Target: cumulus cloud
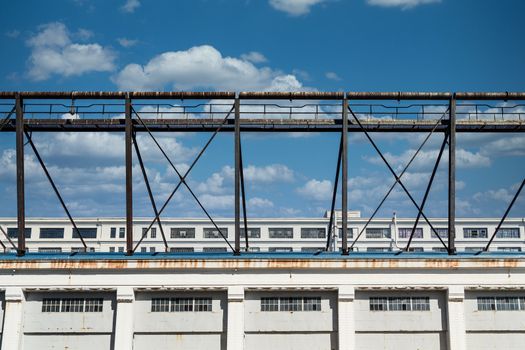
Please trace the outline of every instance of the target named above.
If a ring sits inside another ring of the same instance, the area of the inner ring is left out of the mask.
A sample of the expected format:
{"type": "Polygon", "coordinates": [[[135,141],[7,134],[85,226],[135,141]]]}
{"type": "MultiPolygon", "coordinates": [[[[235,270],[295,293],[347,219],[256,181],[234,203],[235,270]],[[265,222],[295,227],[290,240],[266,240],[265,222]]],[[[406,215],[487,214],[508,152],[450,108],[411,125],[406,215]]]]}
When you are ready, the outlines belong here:
{"type": "Polygon", "coordinates": [[[254,51],[251,51],[251,52],[244,54],[241,55],[241,59],[255,63],[262,63],[267,62],[267,59],[262,53],[254,51]]]}
{"type": "Polygon", "coordinates": [[[292,16],[298,16],[308,14],[313,6],[327,1],[325,0],[270,0],[269,3],[276,10],[284,12],[292,16]]]}
{"type": "Polygon", "coordinates": [[[265,198],[254,197],[249,199],[247,204],[249,207],[262,208],[270,208],[274,206],[274,204],[272,201],[265,198]]]}
{"type": "Polygon", "coordinates": [[[127,0],[125,4],[121,7],[121,10],[127,13],[132,13],[141,5],[139,0],[127,0]]]}
{"type": "Polygon", "coordinates": [[[400,7],[404,9],[412,8],[421,5],[441,2],[441,0],[366,0],[369,5],[385,7],[400,7]]]}
{"type": "Polygon", "coordinates": [[[326,72],[325,75],[326,78],[332,80],[337,81],[341,81],[342,79],[336,74],[338,73],[332,72],[326,72]]]}
{"type": "MultiPolygon", "coordinates": [[[[247,181],[259,182],[263,183],[267,183],[279,181],[286,182],[290,182],[294,180],[294,172],[289,168],[285,165],[279,164],[273,164],[261,167],[250,165],[244,169],[244,176],[247,181]]],[[[232,176],[233,174],[233,168],[232,170],[232,176]]]]}
{"type": "Polygon", "coordinates": [[[133,63],[126,66],[114,76],[113,80],[121,90],[161,90],[167,88],[178,90],[194,90],[198,89],[229,90],[233,91],[248,90],[298,91],[305,89],[300,81],[293,75],[289,75],[267,67],[258,68],[251,61],[241,58],[223,56],[216,48],[207,45],[193,47],[187,50],[166,52],[154,57],[144,65],[133,63]]]}
{"type": "Polygon", "coordinates": [[[128,48],[134,46],[138,43],[138,40],[129,39],[125,38],[118,38],[117,40],[120,45],[125,48],[128,48]]]}
{"type": "Polygon", "coordinates": [[[297,189],[297,192],[303,197],[319,201],[327,200],[331,198],[332,194],[333,188],[331,181],[327,180],[319,180],[313,179],[308,181],[305,185],[297,189]]]}
{"type": "MultiPolygon", "coordinates": [[[[97,71],[95,72],[112,71],[115,67],[114,62],[116,57],[113,51],[96,43],[90,44],[80,44],[72,42],[70,33],[64,24],[59,22],[55,22],[39,26],[39,32],[28,40],[27,44],[31,49],[31,53],[28,61],[29,67],[28,75],[32,79],[38,81],[45,80],[54,75],[69,77],[70,76],[79,76],[89,72],[97,71]]],[[[85,31],[77,35],[87,37],[85,31]]]]}

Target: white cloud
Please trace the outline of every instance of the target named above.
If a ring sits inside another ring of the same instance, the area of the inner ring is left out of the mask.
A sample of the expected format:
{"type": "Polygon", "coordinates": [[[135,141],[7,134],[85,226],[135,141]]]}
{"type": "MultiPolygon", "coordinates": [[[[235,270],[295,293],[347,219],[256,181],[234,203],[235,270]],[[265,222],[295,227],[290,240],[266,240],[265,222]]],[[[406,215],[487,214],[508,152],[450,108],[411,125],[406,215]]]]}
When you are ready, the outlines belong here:
{"type": "Polygon", "coordinates": [[[247,204],[249,207],[264,208],[270,208],[274,206],[274,203],[268,199],[256,197],[254,197],[249,199],[247,204]]]}
{"type": "Polygon", "coordinates": [[[21,33],[19,30],[12,30],[5,32],[5,34],[8,38],[15,39],[19,37],[21,33]]]}
{"type": "Polygon", "coordinates": [[[133,13],[137,8],[141,6],[140,1],[138,0],[127,0],[125,4],[121,7],[121,10],[128,13],[133,13]]]}
{"type": "MultiPolygon", "coordinates": [[[[273,164],[269,165],[260,167],[250,165],[244,169],[244,176],[247,181],[259,182],[263,183],[267,183],[279,181],[286,182],[290,182],[294,180],[294,173],[291,169],[284,165],[280,164],[273,164]]],[[[232,176],[233,174],[233,168],[232,170],[232,176]]]]}
{"type": "Polygon", "coordinates": [[[474,195],[474,199],[478,201],[490,200],[501,201],[506,203],[510,203],[511,199],[512,201],[513,196],[508,189],[504,188],[500,188],[500,189],[493,190],[489,190],[485,192],[478,192],[474,195]]]}
{"type": "Polygon", "coordinates": [[[117,40],[119,44],[123,47],[128,48],[134,46],[138,43],[138,40],[129,39],[125,38],[118,38],[117,40]]]}
{"type": "Polygon", "coordinates": [[[81,28],[75,33],[75,37],[77,37],[81,40],[87,40],[91,38],[95,34],[91,31],[83,28],[81,28]]]}
{"type": "Polygon", "coordinates": [[[327,180],[320,180],[312,179],[307,182],[304,186],[297,189],[297,192],[304,197],[320,201],[330,199],[332,196],[333,187],[331,181],[327,180]]]}
{"type": "Polygon", "coordinates": [[[386,7],[400,7],[404,9],[413,8],[413,7],[426,4],[437,3],[441,2],[441,0],[367,0],[367,3],[370,5],[386,7]]]}
{"type": "Polygon", "coordinates": [[[31,54],[29,58],[29,77],[37,81],[48,79],[51,75],[72,76],[78,76],[88,72],[96,71],[100,72],[105,71],[112,71],[114,68],[115,55],[113,51],[98,44],[80,44],[71,42],[71,37],[65,25],[59,22],[54,22],[39,27],[39,31],[36,35],[29,39],[27,43],[31,50],[31,54]]]}
{"type": "Polygon", "coordinates": [[[326,72],[325,75],[326,78],[332,80],[337,81],[341,81],[342,79],[336,74],[338,73],[332,72],[326,72]]]}
{"type": "Polygon", "coordinates": [[[229,209],[233,208],[234,204],[234,195],[215,195],[205,194],[199,197],[199,199],[203,205],[207,209],[229,209]]]}
{"type": "Polygon", "coordinates": [[[249,61],[253,63],[262,63],[267,62],[267,59],[262,53],[254,51],[251,51],[251,52],[244,54],[241,55],[241,59],[246,60],[244,61],[249,61]]]}
{"type": "Polygon", "coordinates": [[[275,9],[286,13],[293,16],[297,16],[304,15],[310,12],[311,7],[317,4],[325,2],[327,0],[269,0],[269,4],[275,9]]]}
{"type": "Polygon", "coordinates": [[[207,45],[193,47],[184,51],[174,51],[166,52],[154,57],[144,65],[133,63],[126,66],[112,78],[121,90],[161,90],[167,88],[178,90],[208,89],[237,91],[248,90],[263,90],[296,91],[305,89],[294,75],[287,75],[267,67],[258,68],[251,62],[241,58],[225,57],[214,47],[207,45]]]}

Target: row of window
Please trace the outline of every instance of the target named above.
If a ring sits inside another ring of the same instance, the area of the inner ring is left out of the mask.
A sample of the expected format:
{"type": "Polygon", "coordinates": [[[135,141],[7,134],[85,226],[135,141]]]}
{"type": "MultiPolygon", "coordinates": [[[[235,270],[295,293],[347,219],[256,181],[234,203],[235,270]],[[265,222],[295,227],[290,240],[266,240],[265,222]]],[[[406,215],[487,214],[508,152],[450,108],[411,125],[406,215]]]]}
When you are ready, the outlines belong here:
{"type": "Polygon", "coordinates": [[[430,311],[430,297],[369,297],[369,305],[370,311],[430,311]]]}
{"type": "Polygon", "coordinates": [[[321,311],[321,297],[263,297],[260,301],[260,310],[263,312],[269,312],[280,311],[284,312],[295,311],[321,311]]]}
{"type": "Polygon", "coordinates": [[[103,312],[103,298],[44,298],[42,302],[42,312],[103,312]]]}
{"type": "Polygon", "coordinates": [[[525,311],[525,296],[520,297],[478,297],[477,300],[478,311],[525,311]]]}
{"type": "Polygon", "coordinates": [[[212,312],[212,298],[153,298],[151,301],[151,312],[212,312]]]}

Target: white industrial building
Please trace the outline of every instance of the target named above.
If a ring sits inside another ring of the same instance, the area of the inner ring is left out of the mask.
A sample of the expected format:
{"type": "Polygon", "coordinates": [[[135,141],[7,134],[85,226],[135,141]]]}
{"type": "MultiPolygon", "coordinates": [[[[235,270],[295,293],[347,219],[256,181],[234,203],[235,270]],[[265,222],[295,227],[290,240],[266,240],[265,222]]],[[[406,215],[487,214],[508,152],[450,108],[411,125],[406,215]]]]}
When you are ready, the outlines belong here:
{"type": "MultiPolygon", "coordinates": [[[[96,253],[76,253],[81,246],[68,221],[60,219],[26,219],[28,254],[20,257],[13,253],[0,254],[1,349],[208,349],[248,350],[269,349],[376,349],[437,350],[522,349],[525,342],[525,289],[524,218],[507,218],[489,252],[475,253],[484,247],[498,224],[498,219],[458,219],[456,223],[458,255],[440,252],[440,244],[423,222],[412,246],[419,249],[409,253],[396,253],[407,242],[406,229],[412,227],[413,219],[375,219],[347,257],[339,254],[340,236],[330,252],[313,253],[325,246],[329,219],[249,219],[249,243],[253,250],[237,256],[223,249],[226,243],[215,234],[205,219],[164,219],[162,223],[172,252],[165,253],[158,226],[153,238],[150,231],[135,255],[127,256],[118,250],[125,251],[124,219],[77,219],[77,226],[87,233],[86,242],[96,253]]],[[[367,221],[355,212],[349,219],[350,244],[367,221]]],[[[0,226],[14,238],[16,231],[16,219],[0,219],[0,226]]],[[[135,242],[152,219],[134,219],[135,242]]],[[[217,219],[220,228],[228,228],[228,238],[233,241],[233,219],[217,219]]],[[[436,228],[446,229],[446,219],[430,219],[436,228]]],[[[335,233],[339,234],[340,223],[338,218],[335,233]]]]}

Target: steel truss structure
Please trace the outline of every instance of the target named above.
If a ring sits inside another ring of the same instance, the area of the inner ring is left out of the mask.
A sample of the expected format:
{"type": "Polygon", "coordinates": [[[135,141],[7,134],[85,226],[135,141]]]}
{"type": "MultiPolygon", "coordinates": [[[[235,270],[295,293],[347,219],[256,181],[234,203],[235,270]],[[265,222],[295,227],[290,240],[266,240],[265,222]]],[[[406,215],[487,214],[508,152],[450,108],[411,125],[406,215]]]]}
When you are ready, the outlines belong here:
{"type": "MultiPolygon", "coordinates": [[[[342,254],[347,256],[397,184],[401,187],[418,212],[407,246],[403,251],[408,251],[419,220],[425,220],[450,255],[455,254],[455,224],[456,132],[480,133],[487,132],[510,133],[525,133],[525,114],[519,102],[509,105],[509,101],[525,101],[525,93],[508,93],[356,92],[213,92],[0,92],[0,113],[7,114],[0,123],[0,132],[16,132],[16,163],[18,240],[16,244],[0,226],[2,233],[20,257],[26,253],[25,236],[24,147],[27,143],[35,155],[73,227],[74,231],[86,249],[86,243],[32,139],[33,132],[121,132],[125,133],[126,203],[126,251],[129,256],[134,253],[154,224],[158,224],[166,251],[168,247],[161,215],[181,185],[186,188],[235,255],[241,255],[241,207],[245,251],[249,248],[244,173],[241,138],[242,132],[322,132],[341,133],[326,245],[327,252],[331,245],[338,184],[341,177],[342,254]],[[235,194],[235,245],[231,245],[186,180],[192,170],[219,132],[230,132],[234,134],[235,194]],[[347,232],[348,214],[348,132],[363,133],[394,178],[392,185],[355,239],[349,245],[347,232]],[[137,133],[147,133],[179,178],[178,183],[160,208],[154,197],[136,137],[137,133]],[[210,137],[186,171],[182,174],[154,136],[155,132],[191,132],[211,132],[210,137]],[[443,140],[421,203],[417,202],[402,181],[402,177],[433,133],[443,133],[443,140]],[[448,238],[446,242],[438,233],[423,211],[444,151],[448,146],[448,238]],[[370,134],[379,132],[427,133],[425,139],[401,172],[396,173],[370,134]],[[133,149],[136,154],[155,217],[134,246],[133,236],[133,210],[132,161],[133,149]],[[180,100],[180,104],[167,103],[168,100],[180,100]],[[75,104],[78,100],[91,103],[81,105],[75,104]],[[484,101],[497,101],[495,106],[484,101]],[[190,106],[185,101],[198,102],[190,106]],[[285,100],[287,105],[278,104],[285,100]]],[[[525,185],[524,178],[495,231],[483,251],[488,251],[491,243],[525,185]]]]}

